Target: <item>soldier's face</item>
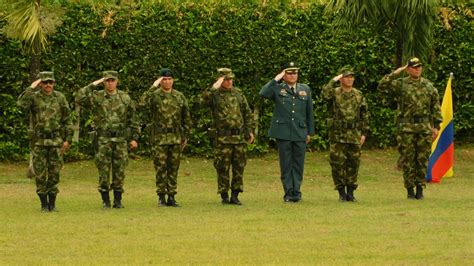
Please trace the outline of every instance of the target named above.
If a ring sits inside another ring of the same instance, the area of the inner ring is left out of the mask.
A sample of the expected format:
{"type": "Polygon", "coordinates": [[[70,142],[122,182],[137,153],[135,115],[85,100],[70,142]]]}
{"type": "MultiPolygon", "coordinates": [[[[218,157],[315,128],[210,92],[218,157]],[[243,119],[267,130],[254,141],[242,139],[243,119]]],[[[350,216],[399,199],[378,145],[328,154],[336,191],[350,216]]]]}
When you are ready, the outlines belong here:
{"type": "Polygon", "coordinates": [[[342,86],[348,88],[352,87],[354,82],[354,76],[352,75],[346,75],[348,76],[343,76],[340,80],[342,86]]]}
{"type": "Polygon", "coordinates": [[[233,79],[224,79],[224,80],[221,85],[222,88],[227,89],[231,89],[233,85],[233,79]]]}
{"type": "Polygon", "coordinates": [[[104,81],[104,85],[107,91],[111,92],[115,90],[116,90],[117,85],[118,81],[115,79],[111,78],[109,79],[108,79],[104,81]]]}
{"type": "Polygon", "coordinates": [[[423,68],[422,66],[419,66],[415,67],[408,67],[407,66],[406,71],[409,75],[411,77],[415,79],[416,79],[420,78],[422,73],[423,68]]]}
{"type": "Polygon", "coordinates": [[[53,90],[55,83],[54,81],[50,80],[46,81],[42,81],[40,84],[41,89],[42,89],[45,94],[51,94],[53,90]]]}
{"type": "Polygon", "coordinates": [[[173,77],[163,77],[160,84],[161,85],[163,89],[168,90],[170,90],[172,88],[174,80],[173,77]]]}
{"type": "Polygon", "coordinates": [[[298,78],[298,73],[296,72],[285,72],[285,75],[283,76],[283,80],[288,84],[292,85],[296,83],[298,78]]]}

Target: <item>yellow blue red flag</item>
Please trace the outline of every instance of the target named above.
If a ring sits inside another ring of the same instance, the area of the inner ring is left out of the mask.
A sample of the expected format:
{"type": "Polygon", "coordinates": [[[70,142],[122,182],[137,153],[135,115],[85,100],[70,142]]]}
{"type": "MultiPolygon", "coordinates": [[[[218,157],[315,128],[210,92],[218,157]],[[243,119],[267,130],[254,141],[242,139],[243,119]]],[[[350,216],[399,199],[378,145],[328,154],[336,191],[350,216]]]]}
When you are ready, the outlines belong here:
{"type": "Polygon", "coordinates": [[[431,153],[429,160],[426,178],[427,182],[440,182],[443,177],[453,177],[454,151],[454,135],[453,114],[452,91],[452,86],[451,88],[453,74],[451,72],[446,88],[441,106],[442,118],[443,120],[440,126],[439,134],[432,144],[431,153]]]}

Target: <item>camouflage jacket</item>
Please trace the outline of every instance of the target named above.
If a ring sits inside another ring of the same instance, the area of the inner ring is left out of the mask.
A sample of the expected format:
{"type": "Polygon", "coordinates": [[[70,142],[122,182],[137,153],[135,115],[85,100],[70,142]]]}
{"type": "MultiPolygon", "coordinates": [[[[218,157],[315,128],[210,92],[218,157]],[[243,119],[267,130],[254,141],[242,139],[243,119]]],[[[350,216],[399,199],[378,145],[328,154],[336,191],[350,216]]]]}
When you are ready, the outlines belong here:
{"type": "Polygon", "coordinates": [[[438,128],[442,119],[439,101],[439,96],[437,90],[429,80],[422,78],[418,80],[414,80],[409,77],[401,78],[397,78],[398,75],[392,73],[383,77],[379,82],[378,89],[381,94],[395,100],[398,106],[397,111],[397,120],[399,131],[404,132],[409,132],[430,134],[432,128],[438,128]]]}
{"type": "Polygon", "coordinates": [[[208,106],[211,110],[216,131],[217,142],[225,144],[234,144],[245,143],[250,133],[255,128],[251,110],[245,97],[239,89],[233,88],[230,90],[210,88],[202,92],[200,101],[202,105],[208,106]]]}
{"type": "Polygon", "coordinates": [[[61,146],[64,141],[71,142],[72,136],[72,124],[70,107],[64,95],[60,92],[53,90],[51,95],[46,94],[40,89],[35,89],[28,87],[19,97],[17,103],[18,105],[28,111],[32,118],[32,128],[29,129],[29,136],[34,145],[43,146],[61,146]]]}
{"type": "Polygon", "coordinates": [[[150,142],[157,145],[163,145],[180,144],[182,140],[186,139],[191,129],[192,123],[187,100],[183,94],[177,90],[173,89],[168,93],[159,88],[152,87],[142,95],[140,102],[141,107],[142,105],[143,112],[147,114],[144,118],[147,119],[147,127],[149,128],[150,138],[150,142]]]}
{"type": "Polygon", "coordinates": [[[323,98],[328,101],[329,114],[328,123],[329,137],[330,141],[344,143],[360,144],[361,135],[367,136],[369,128],[369,119],[368,106],[365,98],[363,97],[362,92],[354,88],[349,92],[345,92],[342,88],[337,86],[335,81],[331,79],[331,81],[323,87],[322,94],[323,98]]]}
{"type": "Polygon", "coordinates": [[[95,86],[92,84],[89,85],[79,90],[75,97],[76,104],[89,107],[91,110],[95,127],[100,141],[104,141],[121,142],[138,139],[139,129],[138,120],[136,117],[136,112],[134,103],[126,92],[118,90],[116,94],[110,95],[104,90],[94,90],[95,86]]]}

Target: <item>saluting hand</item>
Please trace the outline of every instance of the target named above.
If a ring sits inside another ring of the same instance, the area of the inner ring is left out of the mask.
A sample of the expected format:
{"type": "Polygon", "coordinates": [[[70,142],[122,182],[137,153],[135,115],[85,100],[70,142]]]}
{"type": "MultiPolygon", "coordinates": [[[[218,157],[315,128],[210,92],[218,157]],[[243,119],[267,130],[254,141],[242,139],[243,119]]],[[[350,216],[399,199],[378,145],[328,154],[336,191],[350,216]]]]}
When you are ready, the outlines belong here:
{"type": "Polygon", "coordinates": [[[164,77],[160,77],[156,80],[155,80],[152,86],[155,87],[156,87],[160,86],[161,82],[163,78],[164,77]]]}
{"type": "Polygon", "coordinates": [[[68,141],[64,141],[62,146],[60,150],[61,154],[62,155],[68,150],[70,145],[68,141]]]}
{"type": "Polygon", "coordinates": [[[437,137],[439,133],[439,130],[437,128],[433,128],[431,129],[432,133],[432,140],[435,140],[437,137]]]}
{"type": "Polygon", "coordinates": [[[343,76],[343,74],[340,74],[338,75],[333,78],[333,81],[339,81],[343,76]]]}
{"type": "Polygon", "coordinates": [[[31,88],[35,89],[39,84],[40,82],[41,84],[41,79],[39,79],[35,80],[31,85],[31,88]]]}
{"type": "Polygon", "coordinates": [[[250,132],[249,137],[249,142],[251,145],[254,141],[255,140],[254,135],[252,132],[250,132]]]}
{"type": "Polygon", "coordinates": [[[365,142],[366,137],[363,135],[362,135],[360,139],[360,145],[362,146],[365,142]]]}
{"type": "Polygon", "coordinates": [[[274,80],[275,78],[275,82],[276,80],[277,82],[281,80],[285,74],[285,70],[284,70],[281,72],[276,76],[275,76],[274,80]]]}
{"type": "Polygon", "coordinates": [[[106,79],[102,78],[98,80],[97,80],[92,83],[94,86],[98,86],[99,84],[104,82],[104,80],[106,79]]]}
{"type": "Polygon", "coordinates": [[[224,80],[224,79],[223,75],[222,77],[219,77],[216,82],[211,86],[216,89],[220,88],[224,80]]]}
{"type": "Polygon", "coordinates": [[[401,73],[403,71],[408,67],[408,65],[404,65],[406,66],[403,66],[395,70],[393,73],[397,75],[401,73]]]}

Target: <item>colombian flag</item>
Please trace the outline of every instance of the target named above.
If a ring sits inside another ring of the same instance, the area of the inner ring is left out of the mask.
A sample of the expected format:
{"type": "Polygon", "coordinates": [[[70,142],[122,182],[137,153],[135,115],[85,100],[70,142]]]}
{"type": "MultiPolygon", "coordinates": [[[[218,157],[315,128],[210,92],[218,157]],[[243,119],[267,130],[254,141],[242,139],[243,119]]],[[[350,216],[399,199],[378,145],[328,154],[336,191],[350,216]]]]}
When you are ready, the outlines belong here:
{"type": "Polygon", "coordinates": [[[443,120],[440,126],[439,134],[432,144],[431,153],[429,160],[426,179],[429,182],[440,182],[442,177],[453,177],[454,149],[454,135],[453,116],[452,93],[451,83],[453,76],[451,72],[446,88],[441,107],[442,116],[443,120]]]}

